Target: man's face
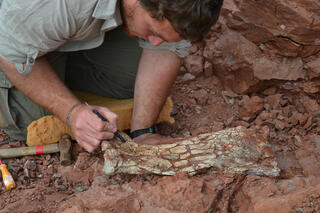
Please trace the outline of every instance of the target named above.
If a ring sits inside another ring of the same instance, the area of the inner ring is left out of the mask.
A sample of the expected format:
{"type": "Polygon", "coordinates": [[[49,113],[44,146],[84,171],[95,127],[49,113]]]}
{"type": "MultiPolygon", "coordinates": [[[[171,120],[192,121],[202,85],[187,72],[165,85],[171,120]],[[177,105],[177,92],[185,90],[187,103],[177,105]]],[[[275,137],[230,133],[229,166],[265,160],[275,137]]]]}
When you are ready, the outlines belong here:
{"type": "Polygon", "coordinates": [[[159,21],[151,17],[147,11],[142,7],[138,1],[137,2],[133,9],[129,12],[124,9],[123,14],[124,21],[125,25],[124,31],[131,36],[141,38],[147,40],[154,46],[158,46],[165,41],[170,42],[174,42],[181,41],[182,39],[179,34],[175,31],[169,21],[165,18],[163,21],[159,21]]]}

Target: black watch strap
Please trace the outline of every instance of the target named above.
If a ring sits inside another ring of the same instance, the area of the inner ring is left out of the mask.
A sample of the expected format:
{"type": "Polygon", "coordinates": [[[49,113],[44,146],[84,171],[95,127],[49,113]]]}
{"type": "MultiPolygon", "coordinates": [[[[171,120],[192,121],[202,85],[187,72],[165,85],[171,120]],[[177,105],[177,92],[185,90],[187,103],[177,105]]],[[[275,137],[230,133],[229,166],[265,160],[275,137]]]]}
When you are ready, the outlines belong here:
{"type": "Polygon", "coordinates": [[[144,134],[149,133],[157,133],[157,129],[156,125],[154,125],[148,128],[136,130],[130,133],[130,137],[133,139],[144,134]]]}

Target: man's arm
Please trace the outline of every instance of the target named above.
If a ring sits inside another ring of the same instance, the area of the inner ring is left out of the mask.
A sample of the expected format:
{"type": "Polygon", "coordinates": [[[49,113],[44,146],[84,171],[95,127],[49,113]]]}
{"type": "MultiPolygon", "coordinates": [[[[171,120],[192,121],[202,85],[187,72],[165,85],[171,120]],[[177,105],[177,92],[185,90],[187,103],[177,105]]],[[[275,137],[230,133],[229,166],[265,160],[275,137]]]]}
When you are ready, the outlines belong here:
{"type": "MultiPolygon", "coordinates": [[[[150,127],[155,123],[170,91],[170,89],[175,79],[181,65],[181,59],[174,53],[168,50],[162,50],[144,49],[141,57],[137,76],[135,85],[134,98],[134,104],[133,115],[131,125],[131,131],[150,127]]],[[[166,138],[164,138],[159,135],[154,135],[146,134],[135,138],[135,141],[139,143],[150,144],[159,143],[166,138]]]]}
{"type": "MultiPolygon", "coordinates": [[[[18,72],[13,64],[0,57],[0,67],[12,83],[27,96],[36,103],[45,108],[58,117],[65,122],[69,111],[75,104],[81,103],[63,83],[44,57],[38,58],[30,73],[25,75],[18,73],[18,72]]],[[[74,110],[71,117],[70,124],[73,134],[80,145],[90,152],[94,150],[100,143],[101,139],[109,139],[113,137],[113,134],[116,130],[117,115],[108,110],[107,108],[97,107],[97,110],[105,116],[110,121],[110,125],[101,121],[88,107],[81,105],[74,110]]]]}

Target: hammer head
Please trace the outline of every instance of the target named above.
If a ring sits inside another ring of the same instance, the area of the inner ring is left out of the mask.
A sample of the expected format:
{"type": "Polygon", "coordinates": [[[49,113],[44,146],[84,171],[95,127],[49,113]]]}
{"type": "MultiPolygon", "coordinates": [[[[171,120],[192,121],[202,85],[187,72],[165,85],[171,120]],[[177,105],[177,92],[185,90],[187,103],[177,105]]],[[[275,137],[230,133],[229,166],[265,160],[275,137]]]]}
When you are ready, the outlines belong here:
{"type": "Polygon", "coordinates": [[[71,153],[71,139],[70,135],[66,134],[65,135],[64,134],[59,142],[60,157],[60,161],[61,165],[66,166],[68,166],[72,164],[71,153]]]}

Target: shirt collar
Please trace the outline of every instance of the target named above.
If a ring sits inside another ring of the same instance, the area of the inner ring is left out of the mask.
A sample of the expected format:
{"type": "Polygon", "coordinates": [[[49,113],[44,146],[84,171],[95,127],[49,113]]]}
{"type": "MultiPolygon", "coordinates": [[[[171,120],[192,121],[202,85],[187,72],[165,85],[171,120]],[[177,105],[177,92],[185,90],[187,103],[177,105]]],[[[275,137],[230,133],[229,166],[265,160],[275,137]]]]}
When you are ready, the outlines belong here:
{"type": "Polygon", "coordinates": [[[120,1],[118,0],[98,0],[97,4],[95,8],[92,16],[95,18],[105,20],[103,24],[101,29],[102,31],[106,30],[110,30],[122,24],[122,20],[120,12],[120,1]]]}

